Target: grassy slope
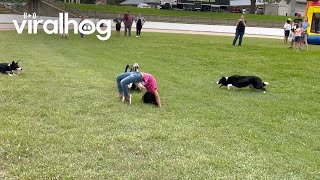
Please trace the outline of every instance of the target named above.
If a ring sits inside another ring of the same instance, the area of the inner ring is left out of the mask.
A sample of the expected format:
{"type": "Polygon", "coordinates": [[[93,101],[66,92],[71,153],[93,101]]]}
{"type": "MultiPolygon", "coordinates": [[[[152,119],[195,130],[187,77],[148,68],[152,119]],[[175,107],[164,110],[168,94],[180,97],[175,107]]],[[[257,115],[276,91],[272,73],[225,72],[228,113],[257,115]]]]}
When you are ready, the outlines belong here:
{"type": "MultiPolygon", "coordinates": [[[[133,13],[137,14],[140,13],[146,15],[153,15],[174,16],[180,16],[201,17],[206,18],[227,19],[239,19],[240,15],[241,14],[235,13],[230,13],[208,12],[202,12],[186,11],[182,11],[151,9],[143,9],[134,7],[122,6],[115,6],[111,5],[99,6],[91,4],[66,4],[67,8],[68,7],[84,10],[86,11],[88,10],[95,11],[93,10],[99,11],[124,12],[128,11],[129,10],[133,13]]],[[[245,15],[247,19],[261,21],[274,21],[285,22],[288,17],[282,16],[259,15],[252,14],[249,14],[245,15]]]]}
{"type": "Polygon", "coordinates": [[[186,179],[235,178],[246,179],[250,178],[273,179],[314,179],[320,176],[319,95],[318,71],[320,67],[319,56],[320,46],[311,46],[309,52],[292,52],[279,40],[245,38],[243,47],[231,47],[232,37],[220,37],[196,35],[179,35],[144,33],[142,38],[112,38],[104,43],[93,36],[80,40],[78,35],[72,35],[67,41],[55,35],[18,35],[14,32],[4,31],[0,33],[0,43],[1,61],[20,60],[25,72],[19,77],[0,76],[0,110],[1,114],[0,129],[0,177],[17,177],[24,179],[70,178],[75,179],[113,179],[118,178],[141,179],[186,179]],[[154,74],[157,79],[164,108],[158,109],[140,103],[141,94],[133,93],[133,104],[128,106],[117,99],[115,76],[123,71],[125,65],[137,62],[141,65],[141,70],[154,74]],[[266,94],[247,89],[231,91],[218,87],[215,83],[221,76],[232,74],[257,75],[270,83],[266,94]]]}

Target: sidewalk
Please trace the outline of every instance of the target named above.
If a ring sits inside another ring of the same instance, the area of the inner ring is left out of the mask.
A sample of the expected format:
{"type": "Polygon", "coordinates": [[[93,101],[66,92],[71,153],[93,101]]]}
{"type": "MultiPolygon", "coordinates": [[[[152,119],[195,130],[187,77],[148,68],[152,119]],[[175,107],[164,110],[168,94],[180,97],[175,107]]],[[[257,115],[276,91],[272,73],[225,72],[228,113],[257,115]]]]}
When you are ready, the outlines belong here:
{"type": "MultiPolygon", "coordinates": [[[[207,25],[195,24],[169,23],[157,22],[147,22],[143,26],[143,32],[161,32],[172,33],[195,34],[219,35],[234,36],[236,26],[207,25]]],[[[252,37],[274,38],[279,39],[283,39],[283,29],[271,28],[250,27],[246,27],[245,36],[252,37]]],[[[24,20],[22,15],[0,14],[0,30],[16,30],[13,24],[13,20],[17,20],[18,23],[20,23],[24,20]]],[[[37,17],[37,19],[48,20],[58,20],[58,17],[46,17],[37,17]]],[[[69,20],[73,19],[78,22],[81,20],[78,18],[69,18],[69,20]]],[[[98,19],[89,19],[97,23],[98,19]]],[[[135,31],[135,24],[133,24],[132,30],[135,31]]],[[[115,25],[113,22],[112,25],[113,29],[115,29],[115,25]]],[[[41,29],[41,25],[37,28],[41,29]]],[[[25,28],[28,26],[26,24],[25,28]]]]}

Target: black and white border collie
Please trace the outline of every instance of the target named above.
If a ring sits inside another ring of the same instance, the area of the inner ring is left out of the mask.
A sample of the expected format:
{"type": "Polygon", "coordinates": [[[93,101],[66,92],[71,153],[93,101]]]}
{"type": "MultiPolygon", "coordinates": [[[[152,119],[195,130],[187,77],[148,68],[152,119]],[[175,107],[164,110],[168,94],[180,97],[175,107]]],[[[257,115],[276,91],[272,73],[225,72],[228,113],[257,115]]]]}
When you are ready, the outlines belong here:
{"type": "Polygon", "coordinates": [[[260,90],[266,93],[266,91],[265,86],[270,84],[267,82],[263,82],[260,77],[254,76],[248,76],[232,75],[234,76],[227,77],[223,77],[216,83],[221,85],[219,86],[221,87],[226,85],[229,91],[231,87],[234,87],[241,88],[249,86],[250,88],[260,90]]]}
{"type": "Polygon", "coordinates": [[[11,76],[15,75],[13,74],[19,75],[22,69],[18,64],[18,62],[11,61],[13,62],[11,63],[0,63],[0,72],[6,74],[10,75],[11,76]]]}
{"type": "MultiPolygon", "coordinates": [[[[128,89],[131,90],[138,90],[145,89],[143,85],[140,83],[131,83],[128,85],[128,89]]],[[[131,66],[127,65],[126,66],[125,71],[123,72],[128,72],[129,69],[129,72],[139,72],[139,67],[138,63],[136,63],[131,66]]]]}

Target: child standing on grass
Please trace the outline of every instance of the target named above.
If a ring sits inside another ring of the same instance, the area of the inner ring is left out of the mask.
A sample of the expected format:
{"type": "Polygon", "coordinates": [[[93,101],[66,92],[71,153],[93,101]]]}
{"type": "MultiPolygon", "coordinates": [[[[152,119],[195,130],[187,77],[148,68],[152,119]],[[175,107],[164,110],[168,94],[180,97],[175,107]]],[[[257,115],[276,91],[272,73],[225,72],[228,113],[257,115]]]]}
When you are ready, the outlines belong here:
{"type": "Polygon", "coordinates": [[[295,35],[296,25],[294,25],[293,21],[291,24],[291,29],[289,34],[289,38],[288,38],[290,42],[290,47],[288,48],[293,48],[294,41],[295,39],[295,35]]]}
{"type": "Polygon", "coordinates": [[[121,25],[122,21],[123,21],[121,17],[120,19],[120,14],[116,15],[118,16],[112,21],[116,24],[116,37],[120,37],[120,33],[121,25]]]}
{"type": "Polygon", "coordinates": [[[291,27],[291,18],[289,18],[284,25],[284,33],[285,37],[284,38],[284,43],[287,44],[288,42],[288,38],[290,33],[291,27]]]}
{"type": "Polygon", "coordinates": [[[301,48],[301,42],[302,38],[301,40],[302,31],[301,22],[299,22],[297,29],[295,31],[295,50],[300,50],[301,48]]]}

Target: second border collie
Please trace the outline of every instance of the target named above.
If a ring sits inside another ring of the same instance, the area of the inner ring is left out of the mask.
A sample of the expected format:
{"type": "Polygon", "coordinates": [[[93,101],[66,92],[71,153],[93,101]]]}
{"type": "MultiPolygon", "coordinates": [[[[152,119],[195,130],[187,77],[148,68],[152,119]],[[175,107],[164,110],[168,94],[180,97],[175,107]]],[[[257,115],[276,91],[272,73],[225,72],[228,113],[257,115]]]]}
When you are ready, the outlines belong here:
{"type": "Polygon", "coordinates": [[[227,77],[223,77],[216,83],[221,85],[219,86],[221,87],[226,85],[229,91],[231,87],[234,87],[241,88],[249,86],[251,88],[252,88],[263,91],[265,93],[266,91],[265,86],[269,84],[268,82],[263,82],[260,77],[254,76],[248,76],[232,75],[234,76],[227,77]]]}
{"type": "Polygon", "coordinates": [[[19,75],[22,69],[18,64],[18,62],[12,61],[12,63],[0,63],[0,72],[6,74],[7,74],[11,76],[15,75],[13,74],[19,75]]]}

